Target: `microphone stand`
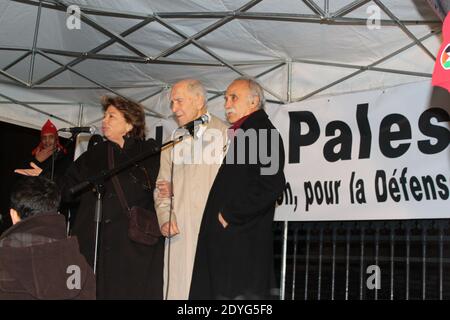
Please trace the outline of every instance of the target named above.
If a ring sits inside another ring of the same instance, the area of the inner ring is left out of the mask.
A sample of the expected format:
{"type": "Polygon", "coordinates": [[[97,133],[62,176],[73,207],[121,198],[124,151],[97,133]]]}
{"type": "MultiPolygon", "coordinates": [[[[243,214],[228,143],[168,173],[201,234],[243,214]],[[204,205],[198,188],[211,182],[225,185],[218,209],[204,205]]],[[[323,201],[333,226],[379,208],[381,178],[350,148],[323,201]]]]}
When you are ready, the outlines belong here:
{"type": "MultiPolygon", "coordinates": [[[[69,145],[76,142],[76,139],[79,133],[78,132],[76,133],[72,133],[70,138],[69,139],[64,145],[62,150],[56,150],[52,153],[51,170],[51,174],[50,178],[53,182],[54,180],[55,162],[58,157],[64,157],[64,149],[68,150],[69,145]]],[[[71,217],[71,208],[67,206],[67,220],[66,233],[68,236],[70,231],[71,217]]]]}
{"type": "MultiPolygon", "coordinates": [[[[50,180],[54,181],[54,176],[55,164],[56,158],[60,156],[63,156],[64,154],[63,150],[56,150],[56,147],[54,151],[52,154],[51,169],[51,173],[50,180]]],[[[69,141],[64,144],[63,148],[67,150],[69,145],[74,142],[75,142],[76,138],[78,135],[78,133],[74,133],[69,139],[69,141]]]]}
{"type": "Polygon", "coordinates": [[[70,194],[75,194],[89,187],[93,187],[96,197],[94,221],[96,225],[95,230],[94,264],[94,273],[97,274],[97,267],[99,251],[100,227],[102,219],[102,204],[104,192],[104,183],[113,176],[124,170],[149,157],[157,154],[168,145],[174,145],[182,141],[186,135],[182,135],[159,146],[150,149],[124,162],[113,169],[103,170],[98,175],[87,178],[86,180],[76,185],[69,189],[70,194]]]}

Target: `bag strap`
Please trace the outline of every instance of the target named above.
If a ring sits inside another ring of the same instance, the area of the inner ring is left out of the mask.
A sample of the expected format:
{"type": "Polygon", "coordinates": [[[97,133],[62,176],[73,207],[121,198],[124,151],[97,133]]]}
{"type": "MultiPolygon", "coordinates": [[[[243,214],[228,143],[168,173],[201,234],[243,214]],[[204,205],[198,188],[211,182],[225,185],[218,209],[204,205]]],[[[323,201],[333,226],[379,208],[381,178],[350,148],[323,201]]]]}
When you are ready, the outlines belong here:
{"type": "MultiPolygon", "coordinates": [[[[121,186],[118,178],[116,174],[111,178],[112,180],[115,191],[124,210],[129,214],[130,209],[126,200],[123,190],[121,186]]],[[[108,145],[108,165],[109,169],[113,169],[114,167],[114,155],[112,146],[109,142],[108,145]]]]}

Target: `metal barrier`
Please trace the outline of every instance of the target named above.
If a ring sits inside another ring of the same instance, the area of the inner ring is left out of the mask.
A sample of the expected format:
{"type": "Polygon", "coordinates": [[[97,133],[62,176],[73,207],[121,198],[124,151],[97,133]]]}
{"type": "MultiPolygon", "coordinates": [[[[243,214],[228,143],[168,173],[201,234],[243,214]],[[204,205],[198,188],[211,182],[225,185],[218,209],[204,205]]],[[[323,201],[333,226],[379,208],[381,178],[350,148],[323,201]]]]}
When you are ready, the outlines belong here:
{"type": "Polygon", "coordinates": [[[449,243],[450,235],[449,220],[409,220],[405,221],[315,222],[276,222],[275,227],[275,261],[280,283],[280,299],[305,300],[352,300],[378,299],[389,300],[432,299],[436,300],[450,299],[450,248],[449,243]]]}

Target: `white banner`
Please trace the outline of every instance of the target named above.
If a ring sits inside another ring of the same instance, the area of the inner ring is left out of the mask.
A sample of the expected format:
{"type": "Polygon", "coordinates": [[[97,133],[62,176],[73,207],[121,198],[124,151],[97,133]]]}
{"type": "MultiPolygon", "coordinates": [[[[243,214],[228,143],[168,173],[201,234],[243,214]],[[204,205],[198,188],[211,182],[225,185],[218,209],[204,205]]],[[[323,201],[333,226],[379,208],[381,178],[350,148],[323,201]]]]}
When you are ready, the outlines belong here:
{"type": "Polygon", "coordinates": [[[450,182],[449,124],[450,96],[445,90],[433,89],[428,81],[383,90],[355,93],[328,98],[320,98],[275,108],[269,108],[268,112],[274,124],[282,134],[286,152],[285,176],[288,184],[276,212],[276,220],[322,221],[327,220],[365,220],[450,218],[449,186],[450,182]]]}

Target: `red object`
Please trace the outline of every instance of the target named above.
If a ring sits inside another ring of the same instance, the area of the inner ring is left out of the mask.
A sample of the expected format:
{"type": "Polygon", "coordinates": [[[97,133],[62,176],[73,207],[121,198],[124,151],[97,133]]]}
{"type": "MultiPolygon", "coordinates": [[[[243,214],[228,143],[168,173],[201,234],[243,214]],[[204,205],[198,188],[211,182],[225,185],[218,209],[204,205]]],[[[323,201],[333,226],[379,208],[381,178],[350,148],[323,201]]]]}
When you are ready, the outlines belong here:
{"type": "Polygon", "coordinates": [[[47,120],[47,121],[44,125],[41,130],[41,136],[45,134],[57,134],[57,129],[55,125],[49,120],[47,120]]]}
{"type": "MultiPolygon", "coordinates": [[[[57,133],[57,129],[55,125],[49,120],[47,120],[47,121],[43,126],[41,130],[41,137],[46,134],[54,134],[55,136],[56,142],[55,140],[57,152],[58,151],[62,150],[66,155],[67,151],[60,143],[59,138],[59,137],[57,133]]],[[[32,155],[35,156],[37,152],[45,148],[44,147],[42,141],[41,141],[37,147],[32,151],[32,155]]]]}
{"type": "Polygon", "coordinates": [[[450,13],[448,13],[444,21],[443,30],[443,43],[439,51],[436,61],[432,78],[432,86],[438,86],[444,88],[450,92],[450,13]]]}

